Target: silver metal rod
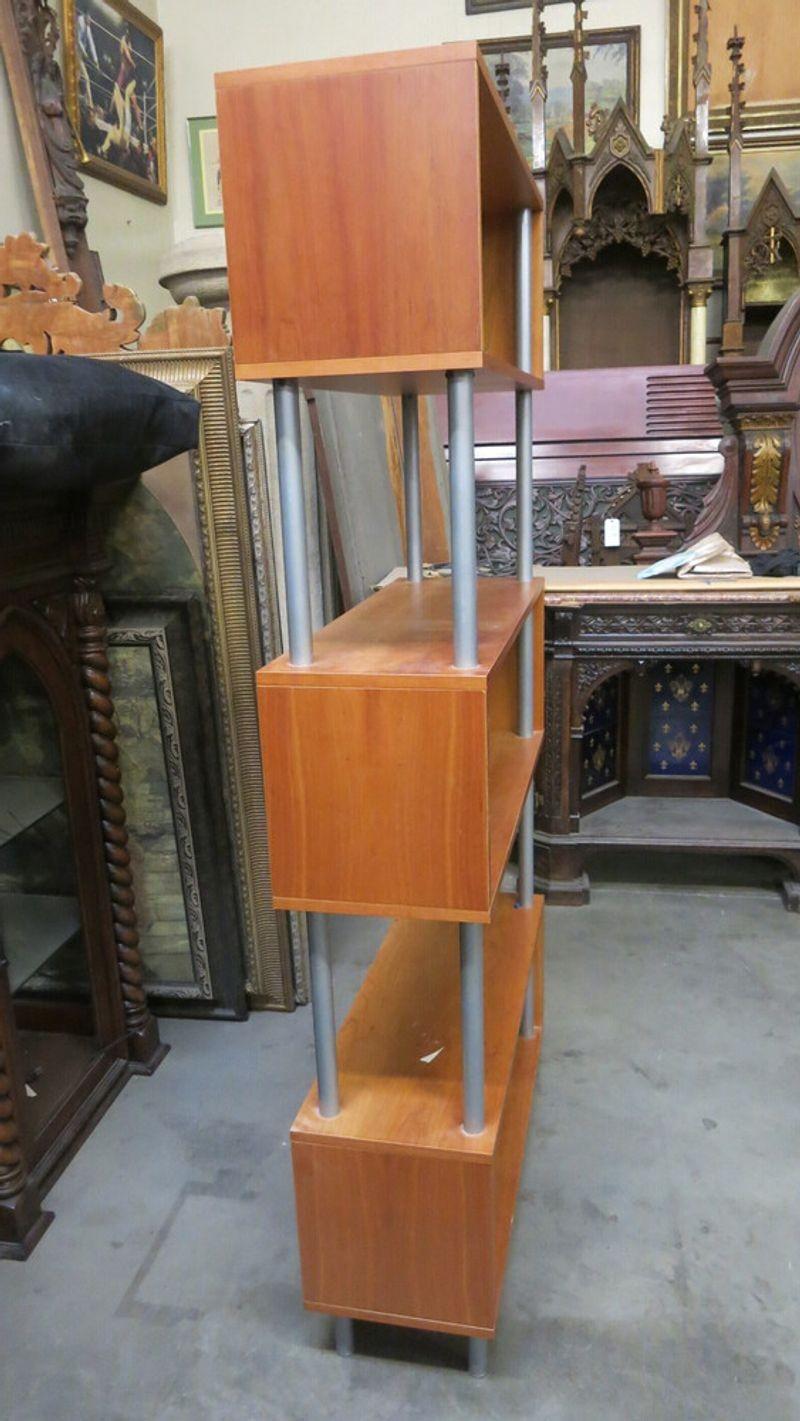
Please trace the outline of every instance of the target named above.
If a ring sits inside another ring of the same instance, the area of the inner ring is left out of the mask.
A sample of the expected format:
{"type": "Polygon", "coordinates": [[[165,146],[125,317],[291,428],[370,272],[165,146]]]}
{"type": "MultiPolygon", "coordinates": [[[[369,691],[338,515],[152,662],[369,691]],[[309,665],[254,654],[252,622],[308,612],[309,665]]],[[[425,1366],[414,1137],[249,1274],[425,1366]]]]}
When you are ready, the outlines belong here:
{"type": "Polygon", "coordinates": [[[448,391],[449,453],[451,497],[451,550],[454,648],[454,665],[459,668],[475,667],[478,658],[476,514],[474,451],[474,371],[448,372],[447,379],[448,391]]]}
{"type": "Polygon", "coordinates": [[[468,1364],[470,1377],[478,1378],[486,1377],[488,1366],[488,1339],[472,1337],[469,1340],[469,1359],[468,1364]]]}
{"type": "Polygon", "coordinates": [[[307,913],[312,1011],[320,1114],[325,1117],[335,1116],[339,1111],[338,1075],[332,969],[326,919],[322,913],[307,913]]]}
{"type": "Polygon", "coordinates": [[[419,420],[418,397],[415,393],[403,393],[402,398],[403,457],[405,511],[407,579],[411,582],[421,582],[423,577],[423,554],[419,438],[419,420]]]}
{"type": "Polygon", "coordinates": [[[354,1349],[353,1326],[352,1318],[337,1316],[334,1319],[334,1331],[335,1347],[339,1356],[347,1358],[352,1357],[354,1349]]]}
{"type": "Polygon", "coordinates": [[[533,735],[534,725],[533,644],[533,616],[530,612],[520,628],[518,643],[518,733],[521,738],[529,738],[533,735]]]}
{"type": "MultiPolygon", "coordinates": [[[[517,571],[518,580],[525,582],[532,578],[533,555],[532,536],[532,494],[533,472],[532,449],[532,390],[518,389],[516,393],[517,571]]],[[[517,215],[516,250],[516,346],[517,364],[520,370],[529,374],[532,367],[532,212],[523,208],[517,215]]]]}
{"type": "Polygon", "coordinates": [[[532,310],[532,230],[533,220],[531,208],[522,208],[517,214],[516,249],[516,357],[518,368],[525,372],[530,372],[532,364],[531,354],[532,310]]]}
{"type": "Polygon", "coordinates": [[[309,665],[312,661],[312,630],[300,429],[299,390],[296,380],[276,380],[273,384],[285,577],[289,649],[289,660],[296,665],[309,665]]]}
{"type": "Polygon", "coordinates": [[[464,1132],[471,1135],[479,1134],[483,1131],[485,1122],[484,1097],[484,1002],[483,931],[482,924],[465,923],[459,925],[461,993],[462,1057],[464,1132]]]}
{"type": "Polygon", "coordinates": [[[520,1029],[520,1036],[525,1039],[531,1039],[535,1032],[535,986],[532,971],[527,983],[520,1029]]]}
{"type": "Polygon", "coordinates": [[[519,823],[518,840],[518,887],[517,900],[520,908],[528,908],[533,905],[534,891],[534,788],[531,784],[525,797],[519,823]]]}
{"type": "MultiPolygon", "coordinates": [[[[519,908],[531,908],[534,900],[534,789],[531,785],[526,796],[521,814],[518,838],[518,885],[517,900],[519,908]]],[[[527,983],[520,1029],[520,1035],[524,1038],[532,1038],[535,1028],[535,986],[532,970],[527,983]]]]}

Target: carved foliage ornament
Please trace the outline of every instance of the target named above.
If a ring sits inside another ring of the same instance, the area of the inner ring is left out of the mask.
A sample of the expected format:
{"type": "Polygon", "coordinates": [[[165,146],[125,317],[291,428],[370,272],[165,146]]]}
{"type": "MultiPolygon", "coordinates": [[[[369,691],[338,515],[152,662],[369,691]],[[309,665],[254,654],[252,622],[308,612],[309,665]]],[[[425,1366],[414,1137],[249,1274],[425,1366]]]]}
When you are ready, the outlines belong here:
{"type": "Polygon", "coordinates": [[[750,521],[749,536],[754,546],[762,552],[773,547],[778,538],[780,526],[777,510],[783,469],[785,445],[782,433],[773,431],[752,434],[749,495],[750,507],[755,518],[750,521]]]}
{"type": "Polygon", "coordinates": [[[683,253],[677,236],[663,220],[648,214],[644,207],[635,202],[620,208],[598,207],[590,220],[575,225],[563,249],[559,263],[561,275],[570,275],[573,266],[583,259],[595,260],[600,251],[614,243],[626,243],[636,248],[645,256],[654,254],[665,258],[669,270],[680,272],[683,264],[683,253]]]}
{"type": "Polygon", "coordinates": [[[76,304],[82,282],[74,272],[62,272],[49,260],[49,247],[28,233],[6,237],[0,249],[0,347],[5,343],[38,354],[92,354],[130,349],[219,348],[229,343],[221,311],[201,308],[193,296],[156,316],[144,333],[139,332],[146,313],[136,294],[127,287],[107,284],[102,288],[107,309],[91,313],[76,304]]]}

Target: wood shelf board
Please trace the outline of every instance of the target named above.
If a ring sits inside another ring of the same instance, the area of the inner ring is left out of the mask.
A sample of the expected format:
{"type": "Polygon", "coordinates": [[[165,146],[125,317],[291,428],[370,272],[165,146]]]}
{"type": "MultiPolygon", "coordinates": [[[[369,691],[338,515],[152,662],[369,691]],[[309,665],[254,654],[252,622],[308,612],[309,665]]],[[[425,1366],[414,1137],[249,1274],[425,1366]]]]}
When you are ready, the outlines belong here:
{"type": "Polygon", "coordinates": [[[316,1085],[309,1093],[292,1127],[292,1141],[462,1158],[470,1155],[487,1164],[493,1156],[515,1056],[524,994],[542,916],[543,901],[538,895],[531,909],[516,909],[512,896],[504,894],[498,897],[493,920],[485,934],[485,1002],[486,1128],[480,1136],[468,1137],[462,1129],[462,1088],[458,933],[455,924],[400,920],[392,926],[339,1033],[338,1047],[341,1111],[335,1118],[325,1119],[318,1113],[316,1085]]]}
{"type": "Polygon", "coordinates": [[[447,393],[447,371],[474,371],[476,393],[506,393],[518,389],[542,390],[545,381],[539,374],[523,371],[514,364],[484,350],[474,350],[417,355],[385,356],[357,359],[308,360],[298,361],[235,361],[236,376],[238,380],[265,381],[280,379],[297,379],[310,391],[321,389],[387,395],[409,393],[437,395],[447,393]]]}
{"type": "Polygon", "coordinates": [[[452,589],[450,579],[428,579],[417,585],[401,580],[384,587],[322,629],[314,636],[313,661],[310,667],[292,666],[286,653],[258,672],[259,684],[309,685],[415,686],[484,690],[489,673],[507,652],[528,612],[542,594],[542,579],[523,584],[509,578],[478,578],[479,662],[477,668],[462,670],[452,665],[452,589]]]}
{"type": "Polygon", "coordinates": [[[281,82],[356,73],[370,72],[380,69],[391,69],[467,61],[476,58],[476,54],[482,58],[478,45],[473,41],[452,41],[439,45],[313,60],[298,61],[283,65],[261,66],[216,73],[214,77],[216,88],[247,87],[257,81],[267,79],[281,82]]]}
{"type": "Polygon", "coordinates": [[[701,843],[708,851],[723,852],[732,845],[751,841],[754,853],[771,848],[800,849],[800,832],[797,825],[731,798],[694,796],[680,797],[647,795],[625,797],[583,816],[578,834],[570,837],[598,847],[681,849],[690,841],[694,847],[701,843]]]}
{"type": "Polygon", "coordinates": [[[498,1143],[494,1206],[495,1210],[494,1259],[494,1321],[496,1326],[521,1174],[529,1135],[529,1121],[541,1050],[542,1030],[538,1026],[531,1040],[519,1040],[498,1143]]]}
{"type": "Polygon", "coordinates": [[[489,213],[514,212],[528,206],[536,214],[544,209],[539,188],[519,143],[516,131],[501,99],[480,47],[476,45],[479,92],[479,115],[482,210],[489,213]]]}
{"type": "Polygon", "coordinates": [[[489,768],[489,868],[492,897],[498,891],[516,832],[525,797],[533,776],[544,739],[544,731],[536,731],[528,740],[510,733],[497,734],[491,738],[489,768]]]}
{"type": "Polygon", "coordinates": [[[64,801],[64,786],[60,776],[0,775],[0,849],[38,822],[64,801]]]}

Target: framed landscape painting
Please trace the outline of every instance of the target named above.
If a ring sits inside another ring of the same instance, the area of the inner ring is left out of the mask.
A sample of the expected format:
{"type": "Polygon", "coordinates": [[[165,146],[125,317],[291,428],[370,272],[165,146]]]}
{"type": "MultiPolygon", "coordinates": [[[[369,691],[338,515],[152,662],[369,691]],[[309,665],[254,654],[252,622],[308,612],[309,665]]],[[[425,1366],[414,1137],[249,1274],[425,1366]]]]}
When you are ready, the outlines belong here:
{"type": "Polygon", "coordinates": [[[163,204],[167,198],[164,111],[163,36],[159,26],[126,0],[64,0],[65,37],[64,62],[67,97],[71,120],[79,140],[84,167],[98,177],[163,204]]]}
{"type": "MultiPolygon", "coordinates": [[[[587,76],[586,95],[586,151],[591,151],[596,132],[619,98],[625,99],[635,123],[639,118],[639,70],[640,28],[632,27],[587,31],[585,36],[587,76]]],[[[530,160],[532,152],[530,92],[531,74],[531,37],[527,35],[506,39],[481,42],[481,49],[497,83],[499,65],[505,62],[509,66],[507,103],[524,152],[530,160]]],[[[573,40],[570,32],[545,36],[545,53],[548,77],[545,114],[547,149],[558,129],[563,128],[572,142],[572,92],[570,76],[573,62],[573,40]]]]}

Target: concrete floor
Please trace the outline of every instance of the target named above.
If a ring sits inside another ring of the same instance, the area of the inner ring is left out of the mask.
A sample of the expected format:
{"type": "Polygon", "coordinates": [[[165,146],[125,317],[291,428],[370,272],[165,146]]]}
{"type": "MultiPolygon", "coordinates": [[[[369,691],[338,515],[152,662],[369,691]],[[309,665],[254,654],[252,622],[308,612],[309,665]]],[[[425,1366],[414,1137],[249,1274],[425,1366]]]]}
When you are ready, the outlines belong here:
{"type": "MultiPolygon", "coordinates": [[[[56,1220],[28,1264],[0,1263],[0,1417],[8,1421],[316,1421],[524,1417],[534,1421],[796,1421],[800,1416],[800,1046],[800,924],[765,886],[627,887],[609,879],[588,908],[552,910],[548,916],[546,1037],[500,1326],[486,1381],[474,1382],[463,1371],[463,1343],[377,1329],[357,1329],[358,1356],[344,1362],[330,1349],[328,1324],[300,1308],[287,1128],[313,1070],[310,1013],[255,1016],[246,1025],[163,1022],[172,1051],[154,1080],[131,1082],[51,1194],[56,1220]]],[[[361,920],[338,937],[337,983],[341,1014],[373,952],[378,925],[361,920]]]]}

